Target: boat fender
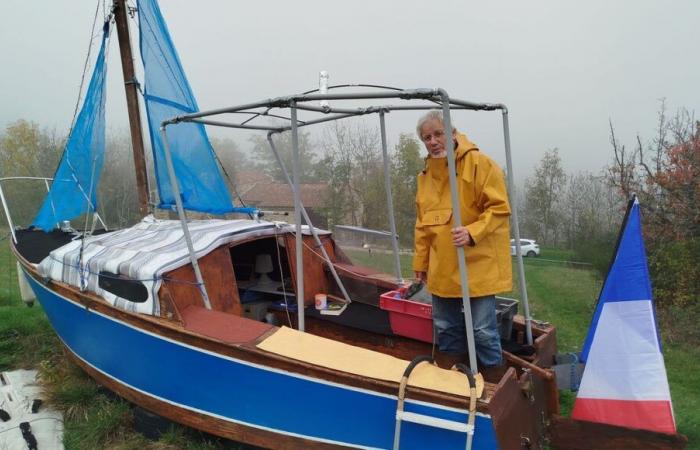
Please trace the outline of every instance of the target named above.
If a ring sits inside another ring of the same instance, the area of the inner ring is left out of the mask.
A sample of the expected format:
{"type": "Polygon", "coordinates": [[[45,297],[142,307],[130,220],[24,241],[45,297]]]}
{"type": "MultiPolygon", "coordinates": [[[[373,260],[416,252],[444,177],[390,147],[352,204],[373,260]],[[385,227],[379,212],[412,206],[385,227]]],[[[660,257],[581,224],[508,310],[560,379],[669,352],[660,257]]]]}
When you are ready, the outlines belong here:
{"type": "Polygon", "coordinates": [[[20,291],[20,299],[29,307],[33,307],[36,297],[28,282],[19,262],[16,262],[19,291],[20,291]]]}
{"type": "Polygon", "coordinates": [[[10,414],[6,411],[4,409],[0,408],[0,420],[3,420],[1,421],[6,422],[10,420],[11,418],[10,414]]]}
{"type": "Polygon", "coordinates": [[[30,426],[29,422],[23,422],[19,425],[23,437],[26,443],[29,450],[38,450],[38,443],[34,435],[31,430],[31,426],[30,426]]]}

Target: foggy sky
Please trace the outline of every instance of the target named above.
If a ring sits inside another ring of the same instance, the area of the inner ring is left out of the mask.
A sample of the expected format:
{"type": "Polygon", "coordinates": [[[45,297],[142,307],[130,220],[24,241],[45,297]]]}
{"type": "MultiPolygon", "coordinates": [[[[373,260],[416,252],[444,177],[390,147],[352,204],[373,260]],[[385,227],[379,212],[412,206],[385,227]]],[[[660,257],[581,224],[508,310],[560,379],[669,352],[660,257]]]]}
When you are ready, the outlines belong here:
{"type": "MultiPolygon", "coordinates": [[[[328,70],[332,84],[353,83],[383,84],[406,88],[443,87],[453,96],[465,100],[505,103],[509,107],[515,175],[520,179],[528,175],[547,149],[559,147],[566,171],[597,171],[611,160],[608,120],[612,119],[619,138],[631,146],[638,132],[644,140],[652,137],[660,100],[665,97],[670,111],[682,106],[695,111],[700,103],[698,48],[700,5],[697,1],[479,2],[355,1],[351,2],[305,1],[161,0],[161,8],[201,109],[211,109],[300,92],[318,87],[318,70],[328,70]]],[[[93,0],[3,0],[0,6],[0,54],[2,58],[0,93],[0,127],[22,118],[66,134],[73,113],[96,4],[93,0]]],[[[499,113],[459,113],[454,124],[503,165],[504,161],[499,113]]],[[[117,43],[113,38],[109,64],[108,120],[111,128],[125,129],[127,121],[117,43]]],[[[398,140],[398,132],[412,132],[418,113],[392,113],[387,117],[390,145],[398,140]]]]}

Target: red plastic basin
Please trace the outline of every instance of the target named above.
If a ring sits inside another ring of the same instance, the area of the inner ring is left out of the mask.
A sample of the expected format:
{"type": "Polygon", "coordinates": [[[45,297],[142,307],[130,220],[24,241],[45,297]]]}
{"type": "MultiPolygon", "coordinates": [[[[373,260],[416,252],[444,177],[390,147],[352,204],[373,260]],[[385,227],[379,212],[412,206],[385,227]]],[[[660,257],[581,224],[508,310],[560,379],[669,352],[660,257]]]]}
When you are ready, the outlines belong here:
{"type": "Polygon", "coordinates": [[[401,298],[400,290],[396,290],[380,295],[380,308],[389,312],[390,325],[393,332],[398,335],[411,338],[429,343],[433,343],[433,334],[432,305],[412,301],[401,298]]]}

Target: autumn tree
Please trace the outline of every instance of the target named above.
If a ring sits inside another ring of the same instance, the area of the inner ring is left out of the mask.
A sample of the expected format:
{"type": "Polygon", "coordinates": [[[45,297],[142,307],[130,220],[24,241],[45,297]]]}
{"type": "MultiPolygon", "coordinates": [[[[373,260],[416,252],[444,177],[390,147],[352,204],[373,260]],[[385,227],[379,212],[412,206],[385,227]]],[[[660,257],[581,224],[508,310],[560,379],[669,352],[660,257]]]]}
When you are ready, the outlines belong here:
{"type": "Polygon", "coordinates": [[[104,166],[98,189],[98,197],[97,208],[102,217],[110,228],[120,228],[132,225],[141,219],[138,209],[138,196],[136,186],[135,172],[131,147],[131,139],[127,128],[108,132],[106,137],[104,166]]]}
{"type": "MultiPolygon", "coordinates": [[[[249,139],[252,145],[253,165],[262,171],[272,176],[274,180],[280,183],[288,183],[272,151],[265,135],[254,135],[249,139]]],[[[299,157],[301,170],[300,179],[302,183],[307,183],[317,181],[316,172],[316,165],[318,158],[313,149],[311,138],[308,132],[299,129],[298,136],[299,157]]],[[[293,153],[292,136],[291,132],[273,134],[273,141],[281,159],[285,166],[290,178],[293,178],[293,153]]]]}
{"type": "Polygon", "coordinates": [[[567,185],[561,201],[560,206],[567,247],[575,251],[577,260],[591,263],[602,275],[607,269],[612,253],[622,217],[621,213],[624,209],[625,201],[608,181],[605,176],[585,172],[581,172],[569,177],[567,185]]]}
{"type": "Polygon", "coordinates": [[[383,183],[383,171],[381,167],[381,150],[378,130],[367,126],[361,122],[350,125],[336,121],[325,129],[321,143],[324,153],[323,161],[326,166],[325,171],[331,175],[328,180],[331,185],[330,201],[343,203],[333,205],[334,215],[339,217],[340,221],[363,227],[387,229],[386,208],[381,206],[386,204],[383,183]]]}
{"type": "Polygon", "coordinates": [[[665,314],[670,314],[675,327],[690,320],[686,328],[698,330],[700,322],[700,302],[697,297],[700,287],[700,124],[687,109],[679,109],[670,119],[662,100],[654,136],[645,143],[639,135],[631,148],[617,141],[611,121],[611,139],[613,159],[608,169],[608,180],[626,196],[637,194],[642,210],[643,226],[655,298],[665,314]]]}
{"type": "Polygon", "coordinates": [[[420,154],[421,144],[410,134],[401,134],[399,140],[394,149],[392,168],[392,192],[394,200],[394,207],[397,232],[402,245],[409,248],[413,246],[414,231],[416,214],[415,209],[415,200],[417,176],[424,166],[424,161],[420,154]]]}
{"type": "MultiPolygon", "coordinates": [[[[7,126],[4,133],[0,134],[0,177],[21,176],[52,177],[59,160],[64,140],[55,133],[40,129],[38,124],[24,120],[20,120],[7,126]]],[[[29,225],[33,219],[45,194],[44,184],[33,181],[20,181],[7,183],[3,186],[6,198],[10,206],[15,225],[29,225]]]]}
{"type": "Polygon", "coordinates": [[[524,228],[534,234],[536,239],[543,243],[556,245],[559,237],[558,233],[562,218],[561,212],[558,207],[560,199],[566,185],[567,177],[562,167],[558,149],[554,148],[546,152],[535,170],[535,175],[531,178],[526,179],[525,186],[525,205],[523,213],[524,228]]]}

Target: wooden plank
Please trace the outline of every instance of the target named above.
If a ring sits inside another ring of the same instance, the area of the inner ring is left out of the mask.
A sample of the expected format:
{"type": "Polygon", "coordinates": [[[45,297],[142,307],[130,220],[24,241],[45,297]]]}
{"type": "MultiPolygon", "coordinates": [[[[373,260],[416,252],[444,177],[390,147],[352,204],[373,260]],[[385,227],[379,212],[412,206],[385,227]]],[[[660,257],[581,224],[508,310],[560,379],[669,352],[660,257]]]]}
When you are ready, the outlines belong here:
{"type": "MultiPolygon", "coordinates": [[[[242,308],[238,295],[238,291],[228,246],[222,246],[199,259],[199,265],[211,304],[213,310],[242,315],[242,308]]],[[[159,292],[159,296],[167,290],[180,316],[189,305],[199,306],[204,305],[197,283],[191,263],[164,274],[164,281],[159,292]]]]}
{"type": "MultiPolygon", "coordinates": [[[[315,293],[329,293],[329,281],[324,269],[325,261],[320,250],[318,248],[313,236],[303,236],[303,248],[302,252],[303,260],[304,282],[304,302],[307,306],[313,304],[315,293]]],[[[296,277],[297,269],[295,243],[295,238],[293,234],[285,234],[285,243],[294,289],[296,293],[296,277]]],[[[330,236],[319,236],[320,239],[327,253],[333,262],[335,256],[334,247],[330,236]]]]}
{"type": "Polygon", "coordinates": [[[516,376],[515,368],[510,367],[499,383],[494,393],[489,406],[500,450],[542,449],[542,444],[540,440],[544,432],[544,416],[540,405],[531,402],[524,393],[516,376]]]}

